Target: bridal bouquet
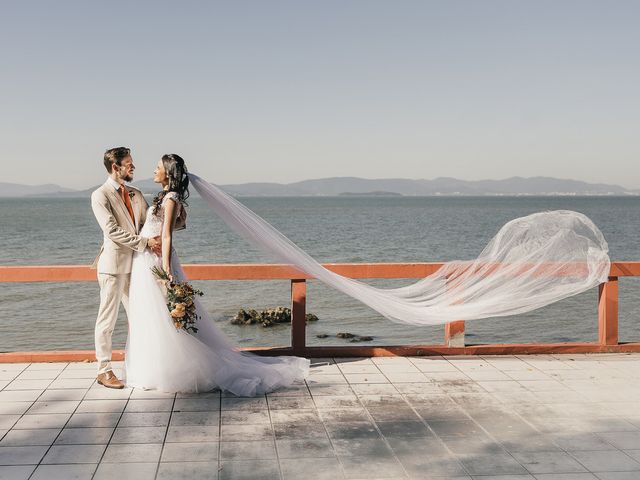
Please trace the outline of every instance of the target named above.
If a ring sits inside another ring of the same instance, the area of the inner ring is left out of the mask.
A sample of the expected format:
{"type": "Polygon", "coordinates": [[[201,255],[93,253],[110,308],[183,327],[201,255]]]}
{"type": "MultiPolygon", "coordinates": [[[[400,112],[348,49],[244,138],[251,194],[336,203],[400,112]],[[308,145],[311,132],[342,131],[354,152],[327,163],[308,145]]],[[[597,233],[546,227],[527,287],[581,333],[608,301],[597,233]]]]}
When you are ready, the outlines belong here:
{"type": "Polygon", "coordinates": [[[154,266],[151,271],[159,280],[163,281],[167,292],[167,305],[175,327],[187,331],[193,331],[195,334],[199,329],[194,325],[199,318],[196,312],[196,307],[194,301],[195,295],[202,296],[203,292],[192,287],[192,285],[186,282],[175,282],[171,281],[168,274],[164,269],[154,266]]]}

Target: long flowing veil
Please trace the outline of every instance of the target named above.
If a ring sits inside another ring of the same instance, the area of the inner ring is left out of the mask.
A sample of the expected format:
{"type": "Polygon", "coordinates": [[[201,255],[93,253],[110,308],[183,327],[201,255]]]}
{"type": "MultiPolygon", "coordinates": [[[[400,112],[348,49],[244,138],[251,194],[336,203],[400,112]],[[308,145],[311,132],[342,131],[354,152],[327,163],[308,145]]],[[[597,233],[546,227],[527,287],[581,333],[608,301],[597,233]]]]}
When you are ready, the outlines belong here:
{"type": "Polygon", "coordinates": [[[602,233],[589,218],[578,212],[564,210],[541,212],[512,220],[502,227],[474,261],[449,261],[434,273],[410,285],[398,288],[377,288],[362,282],[339,275],[325,268],[271,225],[218,187],[193,174],[189,174],[190,182],[213,211],[232,229],[252,244],[283,262],[362,302],[394,322],[421,325],[439,324],[460,319],[468,320],[524,313],[585,291],[607,280],[610,268],[607,243],[602,233]]]}

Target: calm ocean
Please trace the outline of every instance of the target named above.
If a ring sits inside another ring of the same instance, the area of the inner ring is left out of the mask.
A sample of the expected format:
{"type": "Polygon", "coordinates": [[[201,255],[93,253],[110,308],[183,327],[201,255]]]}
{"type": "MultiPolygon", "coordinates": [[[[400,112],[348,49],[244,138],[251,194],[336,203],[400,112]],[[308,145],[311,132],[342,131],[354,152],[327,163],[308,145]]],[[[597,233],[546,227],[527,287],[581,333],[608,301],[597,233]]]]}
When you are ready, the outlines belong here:
{"type": "MultiPolygon", "coordinates": [[[[307,197],[303,198],[241,198],[242,202],[267,220],[320,262],[423,262],[474,258],[503,224],[516,217],[543,210],[570,209],[585,213],[600,227],[608,241],[612,260],[640,260],[640,197],[407,197],[377,198],[307,197]]],[[[93,348],[93,330],[99,295],[97,283],[48,283],[4,284],[0,290],[0,351],[12,351],[93,348]]],[[[90,264],[98,251],[102,236],[90,208],[89,199],[0,199],[0,265],[45,265],[90,264]]],[[[467,322],[467,342],[591,341],[597,337],[597,289],[525,315],[467,322]]],[[[308,343],[314,345],[345,344],[337,338],[317,339],[316,334],[344,332],[374,336],[373,344],[441,343],[444,327],[421,327],[396,325],[351,298],[311,281],[308,293],[308,310],[321,318],[308,328],[308,343]]],[[[288,325],[269,328],[229,325],[229,319],[240,308],[264,308],[289,304],[289,281],[244,282],[212,281],[194,283],[205,292],[204,303],[225,332],[241,345],[287,345],[290,333],[288,325]]],[[[210,212],[198,197],[190,200],[188,229],[177,233],[176,248],[183,263],[252,263],[273,261],[246,244],[210,212]]],[[[622,341],[640,341],[640,280],[623,278],[620,287],[620,336],[622,341]]],[[[123,348],[127,331],[126,320],[122,312],[114,337],[114,348],[123,348]]],[[[377,280],[370,283],[381,286],[406,285],[410,280],[377,280]]]]}

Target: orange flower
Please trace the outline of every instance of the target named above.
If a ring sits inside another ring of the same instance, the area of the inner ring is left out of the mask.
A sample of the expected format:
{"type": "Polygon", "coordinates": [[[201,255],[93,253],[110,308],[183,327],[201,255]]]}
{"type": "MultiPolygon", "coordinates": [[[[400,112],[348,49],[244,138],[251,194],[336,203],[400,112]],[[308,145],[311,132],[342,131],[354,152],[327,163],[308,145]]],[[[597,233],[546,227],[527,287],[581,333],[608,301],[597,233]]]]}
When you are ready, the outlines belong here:
{"type": "Polygon", "coordinates": [[[185,307],[186,307],[184,303],[178,303],[170,313],[171,317],[176,318],[180,318],[184,316],[185,312],[185,307]]]}

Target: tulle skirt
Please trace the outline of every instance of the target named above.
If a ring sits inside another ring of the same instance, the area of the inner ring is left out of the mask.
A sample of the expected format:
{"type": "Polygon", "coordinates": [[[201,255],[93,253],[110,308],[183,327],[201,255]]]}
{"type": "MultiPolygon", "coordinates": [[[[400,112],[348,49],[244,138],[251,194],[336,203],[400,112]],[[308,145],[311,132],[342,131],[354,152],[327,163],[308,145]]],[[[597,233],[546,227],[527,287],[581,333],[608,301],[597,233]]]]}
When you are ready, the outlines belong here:
{"type": "MultiPolygon", "coordinates": [[[[310,363],[308,359],[290,356],[264,357],[237,350],[224,334],[214,323],[198,300],[195,301],[199,318],[197,322],[198,333],[189,333],[175,328],[167,307],[164,291],[151,271],[152,266],[160,266],[160,258],[146,250],[142,253],[135,253],[132,266],[128,312],[129,334],[127,338],[124,371],[124,380],[127,386],[170,392],[206,392],[218,388],[236,395],[250,397],[266,393],[301,381],[308,376],[310,363]]],[[[187,281],[175,251],[172,257],[172,270],[177,281],[187,281]]]]}

